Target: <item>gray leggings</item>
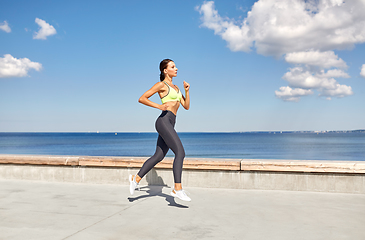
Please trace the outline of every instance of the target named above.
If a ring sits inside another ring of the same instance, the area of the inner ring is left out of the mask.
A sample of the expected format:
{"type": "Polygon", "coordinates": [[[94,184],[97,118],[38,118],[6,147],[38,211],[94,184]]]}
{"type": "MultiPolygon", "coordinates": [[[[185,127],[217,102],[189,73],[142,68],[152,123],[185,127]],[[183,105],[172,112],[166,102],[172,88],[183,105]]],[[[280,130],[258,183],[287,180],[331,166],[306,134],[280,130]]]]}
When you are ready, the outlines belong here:
{"type": "Polygon", "coordinates": [[[174,152],[175,156],[173,164],[173,171],[174,179],[175,183],[181,183],[181,177],[182,173],[183,161],[185,156],[185,152],[182,144],[180,139],[177,134],[174,128],[176,119],[176,116],[170,111],[163,111],[156,121],[155,125],[156,129],[159,134],[155,154],[147,160],[145,162],[138,173],[138,176],[142,178],[158,163],[163,160],[169,149],[170,149],[174,152]]]}

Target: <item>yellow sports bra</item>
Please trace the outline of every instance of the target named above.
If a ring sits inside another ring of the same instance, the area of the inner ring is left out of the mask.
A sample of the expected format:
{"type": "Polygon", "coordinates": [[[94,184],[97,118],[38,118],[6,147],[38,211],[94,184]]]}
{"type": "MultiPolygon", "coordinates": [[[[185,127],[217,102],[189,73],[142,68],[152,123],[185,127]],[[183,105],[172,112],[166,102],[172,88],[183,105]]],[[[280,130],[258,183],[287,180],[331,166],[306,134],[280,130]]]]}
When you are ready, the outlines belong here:
{"type": "Polygon", "coordinates": [[[179,101],[179,103],[182,97],[182,95],[179,89],[177,90],[179,91],[177,91],[164,81],[163,82],[168,86],[169,92],[168,90],[168,94],[161,98],[161,100],[163,104],[167,102],[174,101],[179,101]]]}

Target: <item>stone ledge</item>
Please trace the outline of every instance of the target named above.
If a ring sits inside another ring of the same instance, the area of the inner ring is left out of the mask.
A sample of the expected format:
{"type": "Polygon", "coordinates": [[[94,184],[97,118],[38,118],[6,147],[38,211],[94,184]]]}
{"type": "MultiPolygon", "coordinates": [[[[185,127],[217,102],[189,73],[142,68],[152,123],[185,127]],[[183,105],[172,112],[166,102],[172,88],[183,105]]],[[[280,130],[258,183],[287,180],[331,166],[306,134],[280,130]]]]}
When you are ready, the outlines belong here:
{"type": "MultiPolygon", "coordinates": [[[[297,172],[320,173],[338,173],[365,174],[365,161],[329,161],[325,160],[321,161],[303,160],[281,160],[259,159],[220,159],[198,158],[185,158],[183,169],[231,171],[261,171],[284,172],[297,172]]],[[[103,167],[140,168],[148,157],[118,157],[96,156],[60,156],[38,155],[22,155],[0,154],[0,164],[55,165],[84,166],[103,167]]],[[[172,169],[173,158],[166,158],[154,167],[158,169],[172,169]]]]}
{"type": "MultiPolygon", "coordinates": [[[[104,167],[102,166],[115,167],[131,167],[140,168],[146,160],[148,158],[134,157],[88,157],[79,157],[79,166],[97,166],[104,167]]],[[[231,170],[240,171],[240,166],[241,160],[219,159],[205,159],[185,158],[183,169],[189,169],[212,170],[231,170]]],[[[166,158],[155,166],[155,168],[162,169],[171,169],[173,164],[173,158],[166,158]]]]}
{"type": "Polygon", "coordinates": [[[354,174],[359,173],[365,173],[365,162],[359,161],[331,161],[323,160],[325,161],[311,160],[277,160],[257,159],[241,160],[241,171],[264,171],[287,172],[297,172],[320,173],[350,173],[354,174]]]}
{"type": "Polygon", "coordinates": [[[4,155],[0,154],[0,164],[18,164],[45,165],[64,165],[75,166],[79,165],[79,157],[75,156],[62,156],[40,155],[4,155]]]}

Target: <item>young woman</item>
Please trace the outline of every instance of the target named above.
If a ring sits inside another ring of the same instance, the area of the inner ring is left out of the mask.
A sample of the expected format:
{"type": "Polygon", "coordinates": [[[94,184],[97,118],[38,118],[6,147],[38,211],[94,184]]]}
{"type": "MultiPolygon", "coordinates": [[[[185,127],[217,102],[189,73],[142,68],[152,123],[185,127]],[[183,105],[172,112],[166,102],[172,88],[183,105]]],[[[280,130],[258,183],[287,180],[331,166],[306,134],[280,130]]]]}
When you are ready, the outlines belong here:
{"type": "Polygon", "coordinates": [[[139,98],[139,102],[148,106],[162,110],[161,114],[157,119],[155,125],[156,129],[159,134],[155,154],[145,162],[136,176],[129,175],[130,187],[130,192],[133,196],[136,187],[142,178],[159,162],[164,158],[170,148],[174,152],[175,156],[173,164],[174,188],[171,193],[171,195],[185,201],[191,201],[182,188],[181,181],[182,170],[185,153],[183,146],[174,128],[175,124],[176,116],[180,103],[187,111],[190,106],[190,100],[189,91],[190,85],[184,81],[185,97],[182,94],[178,87],[172,83],[172,79],[177,76],[178,69],[173,61],[169,59],[165,59],[160,62],[160,82],[156,83],[152,88],[147,91],[139,98]],[[151,101],[148,99],[157,92],[161,98],[162,104],[158,104],[151,101]]]}

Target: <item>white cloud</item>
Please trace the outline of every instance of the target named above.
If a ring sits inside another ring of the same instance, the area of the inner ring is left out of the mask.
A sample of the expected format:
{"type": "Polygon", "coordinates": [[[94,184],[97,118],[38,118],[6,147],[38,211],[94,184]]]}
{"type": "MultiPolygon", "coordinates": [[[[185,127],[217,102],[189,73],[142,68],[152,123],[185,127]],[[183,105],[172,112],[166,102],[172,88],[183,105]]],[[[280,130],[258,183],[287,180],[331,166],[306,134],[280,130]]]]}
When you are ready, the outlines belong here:
{"type": "Polygon", "coordinates": [[[0,57],[0,78],[22,77],[28,76],[28,72],[30,69],[34,69],[39,72],[42,68],[42,64],[35,62],[30,61],[28,58],[22,58],[18,59],[9,54],[5,54],[3,58],[0,57]]]}
{"type": "Polygon", "coordinates": [[[351,77],[343,70],[348,68],[347,64],[334,53],[333,49],[351,49],[356,44],[365,43],[365,1],[321,0],[310,0],[306,1],[298,0],[258,0],[243,20],[239,21],[220,16],[214,5],[214,1],[207,1],[195,8],[201,14],[202,26],[214,30],[215,34],[220,36],[225,40],[232,51],[241,51],[248,52],[255,49],[258,54],[278,57],[285,56],[285,61],[297,65],[284,75],[283,79],[289,82],[289,86],[281,87],[279,91],[275,91],[276,96],[286,101],[299,101],[299,97],[313,94],[313,90],[319,91],[319,96],[336,97],[348,96],[353,94],[351,87],[339,84],[334,78],[347,78],[351,77]]]}
{"type": "Polygon", "coordinates": [[[54,27],[46,22],[47,21],[41,20],[43,19],[36,18],[35,21],[40,27],[39,31],[34,34],[33,39],[39,39],[46,40],[48,36],[49,36],[53,35],[57,33],[54,27]]]}
{"type": "Polygon", "coordinates": [[[2,22],[4,23],[0,23],[0,30],[2,30],[8,33],[12,32],[11,31],[11,29],[8,24],[7,21],[2,22]]]}
{"type": "Polygon", "coordinates": [[[317,75],[318,77],[325,78],[350,78],[350,76],[342,70],[337,69],[333,69],[331,70],[326,71],[328,72],[324,72],[324,70],[321,70],[317,75]]]}
{"type": "Polygon", "coordinates": [[[314,75],[310,72],[300,67],[295,67],[297,68],[291,68],[289,72],[286,73],[283,77],[283,79],[289,82],[289,86],[292,87],[296,87],[308,89],[316,89],[324,87],[328,87],[331,88],[336,82],[337,81],[332,81],[326,78],[318,78],[320,77],[314,75]]]}
{"type": "Polygon", "coordinates": [[[337,83],[334,89],[323,89],[320,95],[320,96],[331,97],[336,97],[340,98],[352,95],[353,93],[351,86],[342,85],[338,84],[337,83]]]}
{"type": "Polygon", "coordinates": [[[336,69],[327,71],[322,70],[314,73],[302,67],[296,67],[289,70],[283,77],[284,80],[288,81],[289,87],[294,88],[298,88],[310,90],[315,90],[319,92],[319,96],[343,97],[352,95],[353,94],[351,86],[341,85],[332,77],[349,77],[346,73],[341,70],[336,69]]]}
{"type": "Polygon", "coordinates": [[[215,34],[220,35],[223,39],[227,41],[229,48],[233,51],[241,51],[248,52],[253,45],[258,53],[263,55],[280,56],[287,53],[307,51],[313,49],[323,52],[330,50],[351,48],[355,44],[365,42],[365,1],[320,0],[319,1],[281,0],[276,1],[268,0],[259,0],[253,6],[251,10],[247,13],[247,17],[238,23],[231,19],[221,17],[215,7],[213,1],[208,1],[196,8],[202,16],[202,26],[214,30],[215,34]]]}
{"type": "Polygon", "coordinates": [[[313,91],[311,90],[303,89],[299,88],[295,88],[293,89],[287,86],[285,87],[280,87],[280,90],[275,92],[276,97],[281,99],[285,101],[298,102],[300,99],[300,97],[309,95],[313,94],[313,91]]]}
{"type": "Polygon", "coordinates": [[[365,64],[363,64],[362,67],[360,74],[361,76],[365,78],[365,64]]]}
{"type": "Polygon", "coordinates": [[[342,70],[347,67],[347,64],[332,51],[321,52],[317,51],[307,51],[305,52],[301,52],[289,53],[285,55],[285,60],[289,63],[295,64],[298,66],[291,69],[283,77],[284,80],[288,81],[289,87],[293,87],[306,89],[317,90],[320,96],[328,97],[326,98],[331,101],[331,97],[342,97],[349,96],[353,94],[351,86],[341,85],[333,78],[349,78],[350,76],[342,70]],[[339,70],[335,68],[343,68],[339,70]],[[324,69],[330,69],[327,71],[324,69]]]}
{"type": "Polygon", "coordinates": [[[252,40],[248,35],[249,27],[243,22],[242,26],[235,25],[234,21],[227,19],[223,19],[214,8],[214,1],[210,1],[205,3],[201,6],[195,8],[202,16],[202,22],[203,20],[202,26],[206,27],[213,30],[216,35],[220,35],[222,38],[228,42],[228,47],[233,51],[242,51],[246,52],[250,51],[252,44],[252,40]]]}
{"type": "Polygon", "coordinates": [[[285,59],[288,63],[297,64],[304,64],[308,66],[314,66],[326,69],[334,67],[339,68],[347,68],[347,66],[345,62],[340,58],[332,51],[321,52],[317,51],[307,51],[303,52],[299,52],[289,53],[285,55],[285,59]]]}

